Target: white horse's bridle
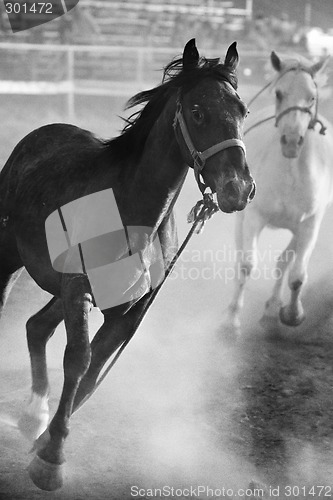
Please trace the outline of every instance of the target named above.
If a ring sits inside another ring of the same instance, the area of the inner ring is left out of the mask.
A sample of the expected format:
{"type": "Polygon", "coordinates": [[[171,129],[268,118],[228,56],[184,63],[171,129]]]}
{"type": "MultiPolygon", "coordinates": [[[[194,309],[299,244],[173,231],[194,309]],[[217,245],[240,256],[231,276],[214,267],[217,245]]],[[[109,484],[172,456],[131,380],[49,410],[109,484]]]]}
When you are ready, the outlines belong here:
{"type": "MultiPolygon", "coordinates": [[[[310,70],[298,64],[298,65],[289,68],[281,73],[275,81],[275,83],[287,73],[291,71],[301,70],[309,74],[312,78],[314,82],[316,89],[315,112],[312,111],[312,106],[305,107],[297,106],[292,106],[287,108],[277,115],[273,115],[263,119],[257,122],[248,128],[244,133],[244,136],[253,129],[262,124],[275,118],[275,126],[277,127],[280,120],[283,116],[294,110],[298,110],[310,114],[311,118],[308,128],[314,130],[317,123],[319,123],[321,126],[319,133],[322,135],[325,135],[327,127],[325,127],[322,121],[318,117],[318,104],[319,106],[318,88],[316,83],[310,70]]],[[[248,107],[267,89],[271,86],[274,80],[269,82],[259,91],[255,95],[248,104],[248,107]]]]}
{"type": "MultiPolygon", "coordinates": [[[[207,159],[221,151],[231,147],[240,147],[246,155],[246,150],[244,142],[240,139],[233,138],[222,141],[212,146],[201,152],[196,149],[191,139],[183,114],[179,92],[178,94],[176,104],[177,105],[173,125],[174,130],[176,131],[177,125],[179,125],[183,139],[193,160],[193,165],[190,165],[194,170],[195,177],[199,188],[202,193],[204,192],[207,186],[199,179],[207,159]]],[[[178,142],[177,134],[175,134],[177,142],[178,142]]]]}
{"type": "Polygon", "coordinates": [[[311,118],[310,122],[307,129],[314,129],[316,124],[318,123],[322,126],[319,132],[321,135],[325,135],[326,129],[323,123],[318,117],[318,106],[319,102],[318,93],[318,88],[316,83],[310,70],[299,65],[298,66],[290,68],[286,70],[280,75],[279,80],[283,76],[288,72],[293,71],[302,71],[308,74],[312,77],[316,89],[315,108],[314,113],[311,105],[307,107],[297,106],[292,106],[284,110],[275,117],[275,126],[277,126],[281,118],[290,112],[296,110],[306,113],[310,114],[311,118]]]}

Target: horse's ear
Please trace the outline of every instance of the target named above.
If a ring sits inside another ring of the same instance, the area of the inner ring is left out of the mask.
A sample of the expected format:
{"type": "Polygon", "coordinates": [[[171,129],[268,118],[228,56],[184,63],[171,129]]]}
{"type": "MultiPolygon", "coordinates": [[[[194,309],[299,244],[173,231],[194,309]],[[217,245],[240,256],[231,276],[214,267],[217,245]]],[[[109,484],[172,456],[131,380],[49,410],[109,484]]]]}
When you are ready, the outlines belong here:
{"type": "Polygon", "coordinates": [[[330,59],[330,56],[326,56],[328,57],[324,57],[316,63],[311,66],[310,71],[312,76],[315,76],[317,73],[324,72],[327,66],[330,59]]]}
{"type": "Polygon", "coordinates": [[[183,55],[183,68],[185,71],[190,70],[196,67],[197,67],[199,59],[199,53],[196,46],[195,41],[195,37],[187,42],[184,48],[183,55]]]}
{"type": "Polygon", "coordinates": [[[237,42],[233,42],[229,47],[226,54],[224,64],[229,67],[231,71],[235,71],[238,65],[239,59],[237,48],[237,42]]]}
{"type": "Polygon", "coordinates": [[[281,60],[277,54],[273,51],[271,53],[271,62],[274,69],[278,72],[280,72],[282,68],[282,64],[281,60]]]}

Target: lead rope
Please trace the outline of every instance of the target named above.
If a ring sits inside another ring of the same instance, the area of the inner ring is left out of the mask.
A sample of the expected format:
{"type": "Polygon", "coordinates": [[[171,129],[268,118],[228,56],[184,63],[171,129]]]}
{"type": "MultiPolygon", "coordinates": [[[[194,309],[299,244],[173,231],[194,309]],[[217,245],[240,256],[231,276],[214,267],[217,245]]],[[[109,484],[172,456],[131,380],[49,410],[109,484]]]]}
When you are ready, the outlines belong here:
{"type": "Polygon", "coordinates": [[[163,279],[159,285],[152,291],[148,301],[139,318],[135,326],[134,330],[118,349],[117,352],[104,371],[100,376],[96,382],[93,390],[84,397],[76,408],[72,413],[73,414],[79,410],[95,392],[104,380],[119,358],[139,327],[146,314],[166,280],[173,270],[175,265],[188,243],[194,233],[198,234],[201,233],[207,220],[209,220],[219,209],[218,205],[214,202],[212,193],[203,193],[203,199],[198,201],[188,214],[187,221],[189,223],[193,223],[186,237],[166,269],[163,279]]]}
{"type": "MultiPolygon", "coordinates": [[[[248,109],[252,103],[257,100],[257,99],[265,90],[269,88],[269,87],[274,81],[275,80],[271,80],[254,95],[250,100],[247,106],[248,106],[248,109]]],[[[251,130],[261,125],[262,124],[275,118],[275,115],[272,115],[257,122],[244,131],[244,136],[248,134],[251,130]]]]}

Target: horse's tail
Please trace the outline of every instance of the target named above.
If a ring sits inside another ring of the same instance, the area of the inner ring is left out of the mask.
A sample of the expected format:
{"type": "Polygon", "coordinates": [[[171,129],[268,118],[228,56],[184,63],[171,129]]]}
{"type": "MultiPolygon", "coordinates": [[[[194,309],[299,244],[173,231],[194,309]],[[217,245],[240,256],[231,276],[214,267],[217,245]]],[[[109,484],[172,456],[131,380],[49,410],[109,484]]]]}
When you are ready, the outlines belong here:
{"type": "Polygon", "coordinates": [[[13,209],[15,204],[15,194],[11,188],[11,177],[13,156],[11,156],[6,163],[0,173],[0,317],[9,294],[15,282],[21,271],[23,264],[18,249],[15,234],[13,229],[12,218],[13,209]]]}
{"type": "Polygon", "coordinates": [[[5,228],[5,221],[8,220],[13,208],[13,202],[14,194],[10,186],[10,176],[11,166],[8,159],[0,173],[0,227],[5,228]]]}

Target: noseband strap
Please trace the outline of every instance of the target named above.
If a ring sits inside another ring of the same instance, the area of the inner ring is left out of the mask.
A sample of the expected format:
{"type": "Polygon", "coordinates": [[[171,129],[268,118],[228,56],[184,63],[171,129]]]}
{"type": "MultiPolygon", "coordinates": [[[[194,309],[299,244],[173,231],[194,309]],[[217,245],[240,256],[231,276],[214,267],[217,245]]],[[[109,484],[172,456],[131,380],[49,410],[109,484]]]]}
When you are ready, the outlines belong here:
{"type": "Polygon", "coordinates": [[[239,147],[243,149],[244,153],[246,153],[245,145],[242,140],[234,138],[228,139],[214,145],[201,152],[196,149],[192,141],[187,127],[184,118],[182,110],[182,106],[178,94],[177,101],[177,106],[173,124],[173,127],[176,132],[177,125],[179,125],[183,139],[188,149],[193,161],[193,166],[189,165],[194,168],[195,177],[201,192],[204,192],[207,186],[200,180],[200,175],[205,165],[207,159],[221,151],[231,147],[239,147]]]}

